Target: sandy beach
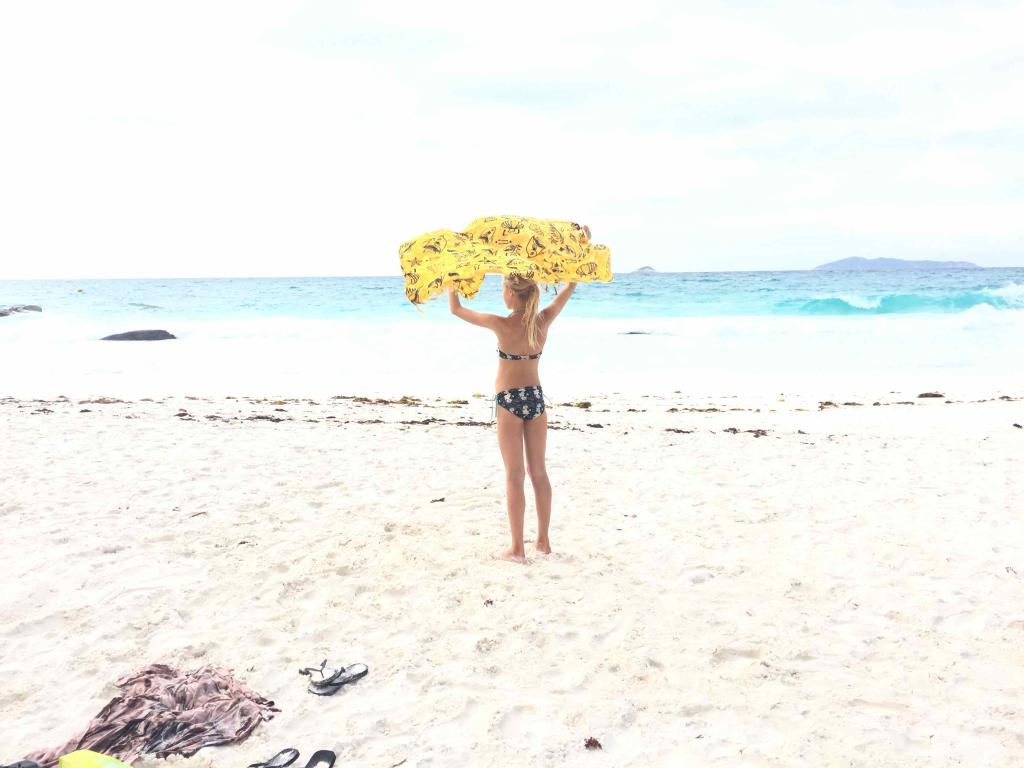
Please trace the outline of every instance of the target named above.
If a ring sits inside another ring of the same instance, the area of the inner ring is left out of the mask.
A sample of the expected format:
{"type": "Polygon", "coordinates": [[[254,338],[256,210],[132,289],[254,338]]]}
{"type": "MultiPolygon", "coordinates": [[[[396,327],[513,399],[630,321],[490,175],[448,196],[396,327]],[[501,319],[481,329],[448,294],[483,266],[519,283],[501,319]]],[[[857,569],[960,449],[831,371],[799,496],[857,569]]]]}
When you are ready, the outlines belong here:
{"type": "MultiPolygon", "coordinates": [[[[3,118],[0,129],[0,768],[56,768],[69,752],[93,747],[133,768],[1024,768],[1024,80],[1020,70],[1024,3],[516,3],[328,2],[84,3],[0,3],[3,118]],[[520,523],[520,442],[538,483],[525,482],[525,538],[520,523]],[[345,680],[331,696],[311,678],[320,663],[345,680]],[[540,462],[541,406],[547,402],[546,459],[540,462]]],[[[67,760],[62,768],[114,768],[67,760]]]]}
{"type": "Polygon", "coordinates": [[[343,766],[649,766],[1016,766],[1024,763],[1024,569],[1021,477],[1024,460],[1024,392],[941,393],[870,394],[856,406],[826,397],[706,398],[677,393],[625,398],[591,397],[589,408],[556,403],[550,412],[549,468],[555,489],[552,556],[531,556],[526,567],[491,561],[487,555],[506,540],[502,474],[486,399],[381,401],[349,395],[326,399],[211,398],[0,400],[0,525],[6,554],[0,611],[0,758],[6,762],[74,736],[113,694],[113,680],[150,663],[226,666],[282,710],[241,745],[200,750],[188,766],[240,766],[266,758],[285,747],[335,749],[343,766]],[[310,696],[297,669],[323,660],[367,663],[370,675],[330,699],[310,696]],[[603,749],[583,749],[592,736],[603,749]]]}

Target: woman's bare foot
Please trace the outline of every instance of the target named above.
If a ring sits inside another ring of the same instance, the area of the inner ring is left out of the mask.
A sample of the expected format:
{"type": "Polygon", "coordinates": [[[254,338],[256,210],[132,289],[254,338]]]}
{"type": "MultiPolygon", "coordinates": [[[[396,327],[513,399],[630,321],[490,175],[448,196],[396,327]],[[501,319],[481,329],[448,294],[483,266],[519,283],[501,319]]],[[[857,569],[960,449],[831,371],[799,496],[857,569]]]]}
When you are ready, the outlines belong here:
{"type": "Polygon", "coordinates": [[[537,540],[534,544],[535,549],[539,552],[546,555],[552,553],[551,547],[549,541],[545,539],[546,540],[537,540]]]}
{"type": "Polygon", "coordinates": [[[509,547],[508,549],[495,552],[491,555],[493,559],[499,560],[503,560],[519,564],[525,564],[525,552],[521,550],[517,551],[514,547],[509,547]]]}

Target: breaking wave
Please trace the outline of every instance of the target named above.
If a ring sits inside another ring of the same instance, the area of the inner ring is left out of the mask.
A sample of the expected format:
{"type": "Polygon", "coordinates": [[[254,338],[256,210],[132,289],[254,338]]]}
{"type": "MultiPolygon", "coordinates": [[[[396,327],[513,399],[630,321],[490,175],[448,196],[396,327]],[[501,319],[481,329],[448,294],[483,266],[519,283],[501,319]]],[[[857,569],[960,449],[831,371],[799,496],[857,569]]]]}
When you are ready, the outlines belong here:
{"type": "Polygon", "coordinates": [[[963,312],[977,307],[986,306],[998,310],[1024,310],[1024,284],[1011,283],[998,288],[986,288],[956,293],[897,293],[866,296],[854,295],[844,295],[790,300],[778,303],[775,307],[779,313],[793,313],[801,315],[868,315],[955,312],[963,312]]]}

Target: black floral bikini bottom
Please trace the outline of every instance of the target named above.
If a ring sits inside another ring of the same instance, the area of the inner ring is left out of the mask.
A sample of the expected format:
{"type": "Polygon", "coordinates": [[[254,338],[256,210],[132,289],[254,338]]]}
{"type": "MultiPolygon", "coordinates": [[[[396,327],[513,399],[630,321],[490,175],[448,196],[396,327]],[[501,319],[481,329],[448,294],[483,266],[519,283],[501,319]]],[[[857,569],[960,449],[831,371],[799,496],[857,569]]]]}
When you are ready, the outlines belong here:
{"type": "Polygon", "coordinates": [[[539,385],[512,389],[499,392],[495,395],[495,403],[499,405],[517,417],[525,421],[531,420],[540,416],[545,412],[545,406],[542,388],[539,385]]]}

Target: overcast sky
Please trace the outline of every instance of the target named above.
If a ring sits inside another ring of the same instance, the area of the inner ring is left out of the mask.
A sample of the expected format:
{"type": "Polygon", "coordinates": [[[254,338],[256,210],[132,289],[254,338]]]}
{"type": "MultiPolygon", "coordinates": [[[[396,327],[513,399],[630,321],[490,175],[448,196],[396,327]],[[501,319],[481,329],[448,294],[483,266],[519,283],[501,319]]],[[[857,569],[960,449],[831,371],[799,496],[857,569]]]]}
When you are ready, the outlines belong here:
{"type": "Polygon", "coordinates": [[[0,278],[398,274],[397,244],[428,229],[459,228],[480,215],[512,213],[584,221],[611,248],[616,271],[650,265],[662,270],[800,269],[847,256],[966,259],[988,266],[1024,266],[1024,3],[856,2],[610,3],[519,0],[515,3],[445,2],[83,2],[10,2],[0,7],[0,278]]]}

